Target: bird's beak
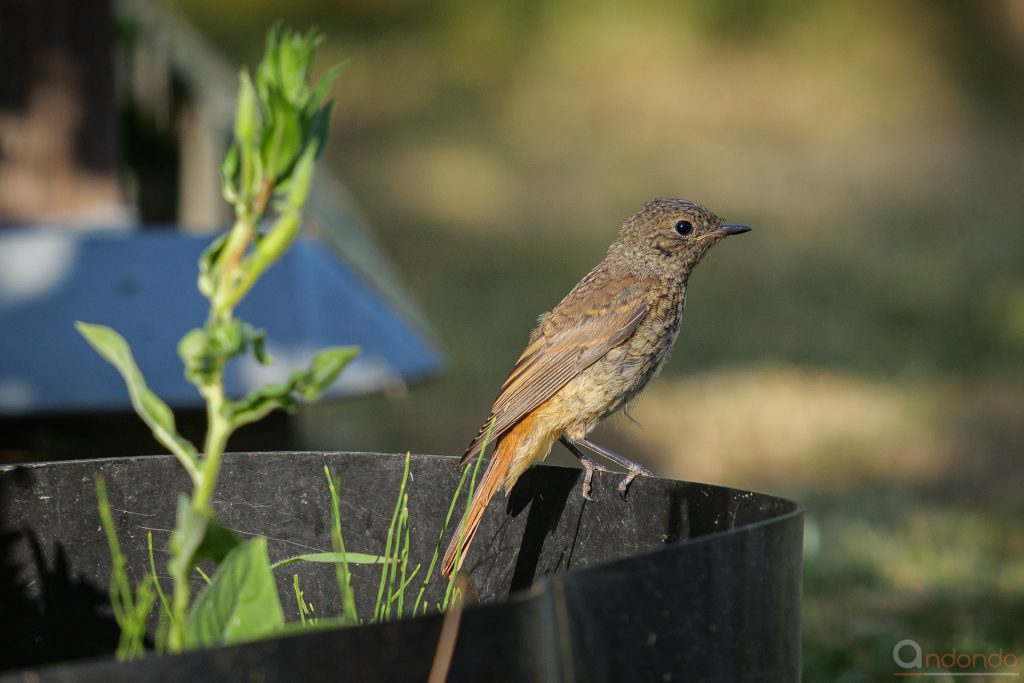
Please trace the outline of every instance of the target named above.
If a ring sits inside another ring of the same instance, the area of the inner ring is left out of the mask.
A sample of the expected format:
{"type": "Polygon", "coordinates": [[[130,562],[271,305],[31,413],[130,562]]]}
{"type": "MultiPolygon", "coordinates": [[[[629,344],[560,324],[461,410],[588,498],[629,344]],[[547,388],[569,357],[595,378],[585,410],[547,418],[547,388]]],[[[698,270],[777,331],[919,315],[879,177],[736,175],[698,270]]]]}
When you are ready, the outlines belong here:
{"type": "Polygon", "coordinates": [[[723,224],[718,228],[717,232],[723,236],[731,236],[748,232],[752,229],[746,225],[728,224],[723,224]]]}

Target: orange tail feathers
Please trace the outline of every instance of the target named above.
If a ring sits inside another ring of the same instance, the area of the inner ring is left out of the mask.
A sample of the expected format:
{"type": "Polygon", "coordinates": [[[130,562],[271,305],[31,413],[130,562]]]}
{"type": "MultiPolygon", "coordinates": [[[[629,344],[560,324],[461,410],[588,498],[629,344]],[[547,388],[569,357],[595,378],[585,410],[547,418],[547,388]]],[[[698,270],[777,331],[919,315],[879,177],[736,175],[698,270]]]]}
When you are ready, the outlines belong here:
{"type": "Polygon", "coordinates": [[[535,412],[527,415],[501,438],[481,480],[478,484],[467,514],[460,545],[459,530],[458,528],[444,556],[441,572],[443,576],[450,576],[452,572],[460,569],[490,501],[505,480],[522,442],[531,431],[535,417],[535,412]],[[457,553],[459,557],[458,567],[455,563],[457,553]]]}

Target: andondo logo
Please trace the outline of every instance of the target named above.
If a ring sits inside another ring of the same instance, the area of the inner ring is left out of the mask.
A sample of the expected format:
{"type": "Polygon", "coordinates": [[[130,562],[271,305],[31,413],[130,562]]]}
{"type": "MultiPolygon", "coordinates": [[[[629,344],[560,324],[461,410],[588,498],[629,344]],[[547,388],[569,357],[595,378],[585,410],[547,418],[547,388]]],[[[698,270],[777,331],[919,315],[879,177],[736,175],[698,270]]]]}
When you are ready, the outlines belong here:
{"type": "Polygon", "coordinates": [[[925,651],[917,641],[910,639],[903,639],[893,647],[893,660],[903,671],[894,672],[893,676],[951,676],[1020,677],[1019,665],[1022,659],[1018,654],[1000,649],[993,652],[981,652],[959,651],[955,648],[944,652],[925,651]]]}

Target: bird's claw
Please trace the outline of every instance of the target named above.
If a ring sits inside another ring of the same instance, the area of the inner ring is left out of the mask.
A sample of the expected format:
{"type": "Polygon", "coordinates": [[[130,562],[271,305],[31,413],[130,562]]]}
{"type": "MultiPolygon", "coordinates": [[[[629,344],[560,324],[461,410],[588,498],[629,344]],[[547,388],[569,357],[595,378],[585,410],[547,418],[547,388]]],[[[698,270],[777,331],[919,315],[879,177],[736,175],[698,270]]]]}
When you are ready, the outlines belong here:
{"type": "Polygon", "coordinates": [[[603,466],[596,463],[588,458],[581,458],[580,462],[585,472],[584,480],[582,486],[582,496],[586,501],[594,502],[594,498],[591,495],[593,475],[595,471],[607,472],[609,470],[603,466]]]}
{"type": "Polygon", "coordinates": [[[653,476],[653,472],[644,467],[638,465],[629,469],[628,474],[620,483],[617,489],[624,498],[630,485],[638,476],[653,476]]]}

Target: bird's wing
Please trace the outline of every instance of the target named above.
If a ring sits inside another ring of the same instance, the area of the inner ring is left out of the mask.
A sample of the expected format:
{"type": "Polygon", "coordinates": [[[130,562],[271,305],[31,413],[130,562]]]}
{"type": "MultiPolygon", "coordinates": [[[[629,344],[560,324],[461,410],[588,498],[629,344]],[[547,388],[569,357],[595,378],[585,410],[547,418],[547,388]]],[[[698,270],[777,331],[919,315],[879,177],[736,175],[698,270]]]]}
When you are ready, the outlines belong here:
{"type": "Polygon", "coordinates": [[[544,318],[533,338],[518,360],[502,386],[486,421],[459,462],[464,464],[479,452],[485,440],[492,444],[514,425],[547,400],[565,384],[631,336],[648,311],[645,294],[653,284],[650,280],[638,278],[617,278],[612,282],[600,282],[588,277],[544,318]]]}

